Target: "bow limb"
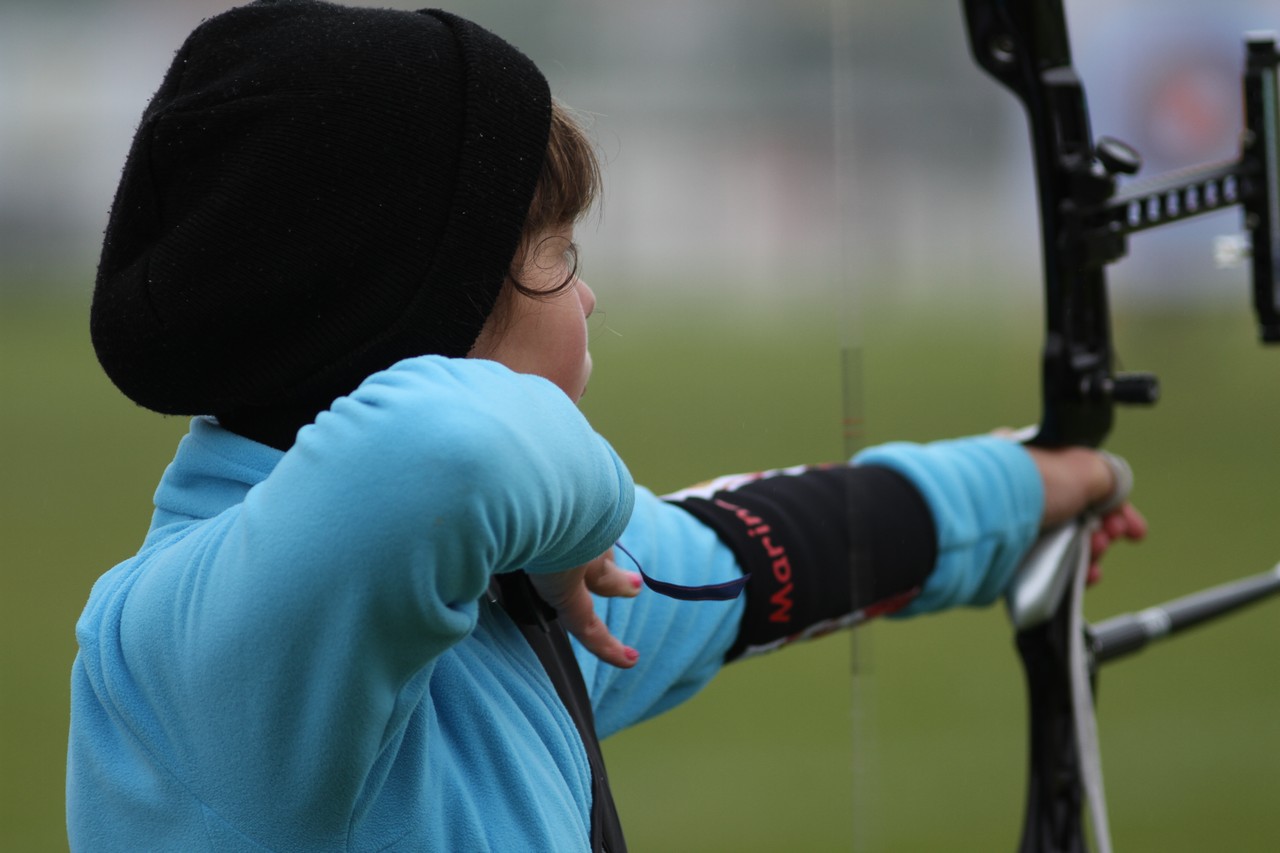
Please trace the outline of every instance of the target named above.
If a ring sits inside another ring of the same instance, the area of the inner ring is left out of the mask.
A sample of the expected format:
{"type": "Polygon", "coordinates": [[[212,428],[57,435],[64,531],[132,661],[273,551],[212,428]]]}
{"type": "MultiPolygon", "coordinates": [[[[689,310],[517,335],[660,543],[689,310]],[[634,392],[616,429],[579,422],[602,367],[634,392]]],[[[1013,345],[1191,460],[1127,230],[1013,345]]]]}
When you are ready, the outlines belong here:
{"type": "MultiPolygon", "coordinates": [[[[1105,266],[1126,254],[1126,235],[1240,203],[1252,248],[1254,305],[1263,342],[1280,342],[1280,283],[1274,266],[1280,255],[1280,132],[1277,128],[1277,52],[1274,37],[1256,34],[1247,40],[1244,80],[1246,127],[1238,161],[1188,170],[1117,193],[1117,176],[1139,170],[1139,154],[1117,140],[1092,137],[1083,85],[1074,71],[1062,0],[962,0],[971,51],[976,62],[1020,99],[1028,116],[1038,189],[1045,300],[1045,340],[1042,359],[1042,417],[1031,444],[1100,446],[1112,426],[1114,403],[1153,403],[1159,385],[1151,374],[1114,374],[1105,266]]],[[[1021,847],[1022,851],[1084,851],[1083,808],[1090,808],[1094,850],[1110,850],[1092,695],[1101,648],[1081,616],[1081,593],[1093,520],[1087,516],[1047,534],[1026,561],[1010,593],[1010,608],[1026,673],[1031,710],[1031,762],[1028,797],[1021,847]]],[[[1215,615],[1234,609],[1242,596],[1224,594],[1215,615]]],[[[1254,600],[1274,586],[1266,576],[1249,587],[1254,600]]],[[[1124,624],[1126,643],[1150,620],[1124,624]]],[[[1199,602],[1187,611],[1202,614],[1209,608],[1199,602]]]]}

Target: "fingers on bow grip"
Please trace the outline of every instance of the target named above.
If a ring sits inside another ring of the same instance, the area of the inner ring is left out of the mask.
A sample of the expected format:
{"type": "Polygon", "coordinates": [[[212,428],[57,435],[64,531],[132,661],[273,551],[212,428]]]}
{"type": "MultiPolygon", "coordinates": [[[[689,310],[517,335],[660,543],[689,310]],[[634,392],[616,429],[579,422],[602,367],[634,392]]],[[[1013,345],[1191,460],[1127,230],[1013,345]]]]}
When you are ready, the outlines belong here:
{"type": "Polygon", "coordinates": [[[1134,483],[1134,476],[1131,466],[1121,457],[1107,451],[1099,450],[1099,454],[1110,470],[1114,484],[1111,493],[1103,500],[1091,508],[1097,515],[1105,515],[1121,507],[1128,499],[1132,491],[1134,483]]]}

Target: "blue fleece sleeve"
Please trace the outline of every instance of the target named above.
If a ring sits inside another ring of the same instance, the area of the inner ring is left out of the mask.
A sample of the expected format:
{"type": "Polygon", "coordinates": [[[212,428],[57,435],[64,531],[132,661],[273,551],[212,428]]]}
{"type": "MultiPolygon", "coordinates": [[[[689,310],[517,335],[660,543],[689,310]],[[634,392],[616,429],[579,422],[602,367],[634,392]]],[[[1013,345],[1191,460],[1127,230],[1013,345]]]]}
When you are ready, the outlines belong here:
{"type": "MultiPolygon", "coordinates": [[[[636,598],[596,598],[597,611],[613,633],[640,652],[639,662],[628,671],[608,666],[575,646],[592,699],[599,734],[603,737],[663,712],[694,696],[723,667],[726,654],[737,635],[745,605],[742,597],[729,601],[680,601],[645,588],[636,598]]],[[[742,577],[732,552],[709,527],[687,512],[638,487],[634,512],[621,542],[648,573],[663,580],[685,585],[713,584],[742,577]]],[[[635,566],[628,556],[618,553],[619,566],[634,570],[635,566]]]]}
{"type": "Polygon", "coordinates": [[[225,804],[231,824],[275,827],[280,845],[288,848],[292,830],[341,838],[352,815],[330,813],[314,804],[361,802],[384,748],[423,694],[434,658],[472,632],[490,575],[526,566],[544,572],[571,567],[600,554],[617,539],[630,514],[635,492],[628,471],[567,397],[551,383],[488,362],[423,357],[378,373],[300,432],[297,442],[241,501],[211,517],[200,517],[201,479],[223,482],[262,448],[204,423],[189,436],[205,466],[163,486],[158,497],[169,505],[139,556],[100,579],[78,627],[84,672],[99,699],[179,779],[199,778],[203,802],[225,804]],[[246,790],[274,792],[252,802],[221,795],[246,790]]]}
{"type": "Polygon", "coordinates": [[[938,542],[938,560],[920,595],[896,616],[909,616],[961,606],[983,606],[992,603],[1004,592],[1017,566],[1036,538],[1043,509],[1043,485],[1033,460],[1022,445],[1000,437],[984,436],[926,444],[892,443],[872,448],[856,456],[855,463],[887,466],[908,478],[924,497],[934,518],[938,542]]]}
{"type": "MultiPolygon", "coordinates": [[[[1003,591],[1037,533],[1044,500],[1040,476],[1024,448],[1007,440],[986,436],[920,445],[897,442],[870,449],[857,457],[855,463],[885,466],[902,474],[919,490],[934,517],[939,558],[920,595],[896,616],[934,612],[953,607],[990,605],[1003,591]]],[[[746,607],[743,597],[727,602],[673,600],[646,589],[635,599],[598,599],[597,609],[614,634],[641,651],[640,661],[630,671],[608,667],[579,649],[579,661],[592,694],[598,730],[603,737],[672,708],[696,694],[716,675],[735,639],[746,607]]],[[[622,542],[651,575],[685,585],[720,583],[742,574],[731,549],[708,527],[687,512],[638,488],[635,510],[622,542]]],[[[627,568],[630,559],[619,553],[619,563],[627,568]]]]}

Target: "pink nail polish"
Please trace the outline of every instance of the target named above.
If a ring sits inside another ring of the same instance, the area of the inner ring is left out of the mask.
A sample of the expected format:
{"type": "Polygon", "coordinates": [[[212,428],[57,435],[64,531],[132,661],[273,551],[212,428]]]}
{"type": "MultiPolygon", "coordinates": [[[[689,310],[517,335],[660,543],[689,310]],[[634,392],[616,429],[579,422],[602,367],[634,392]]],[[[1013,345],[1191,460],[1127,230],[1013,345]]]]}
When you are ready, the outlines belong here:
{"type": "Polygon", "coordinates": [[[637,574],[633,574],[631,577],[631,584],[633,588],[639,590],[642,586],[642,581],[641,577],[637,574]]]}
{"type": "Polygon", "coordinates": [[[637,661],[639,656],[639,652],[633,648],[628,647],[624,651],[624,656],[628,661],[633,663],[637,661]]]}

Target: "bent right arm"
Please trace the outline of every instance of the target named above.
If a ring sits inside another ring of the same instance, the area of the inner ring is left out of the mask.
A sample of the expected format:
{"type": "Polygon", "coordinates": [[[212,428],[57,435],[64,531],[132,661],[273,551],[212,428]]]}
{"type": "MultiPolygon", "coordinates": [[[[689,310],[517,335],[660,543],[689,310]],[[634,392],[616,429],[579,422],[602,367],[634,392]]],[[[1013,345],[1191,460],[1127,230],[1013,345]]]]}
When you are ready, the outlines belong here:
{"type": "MultiPolygon", "coordinates": [[[[195,766],[210,797],[226,791],[274,791],[273,803],[224,803],[222,808],[269,808],[324,821],[319,804],[355,804],[382,749],[404,723],[425,687],[430,663],[475,628],[479,601],[493,573],[513,570],[558,571],[587,562],[615,541],[630,514],[634,491],[623,464],[557,387],[539,378],[518,375],[488,361],[414,358],[374,376],[300,432],[296,445],[236,504],[212,517],[181,520],[170,510],[172,529],[155,531],[143,553],[100,590],[81,624],[100,661],[96,690],[117,706],[129,726],[180,773],[195,766]]],[[[203,456],[211,467],[236,467],[224,451],[242,439],[207,425],[187,440],[221,443],[203,456]]],[[[198,496],[203,473],[173,488],[172,506],[180,508],[186,486],[198,496]]],[[[348,815],[332,814],[336,833],[348,815]]]]}

